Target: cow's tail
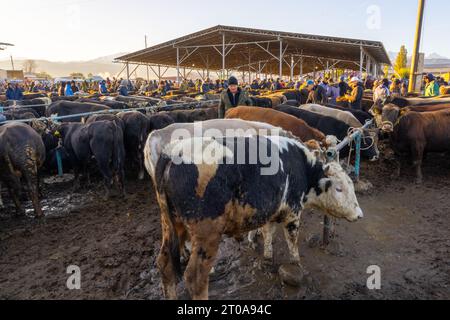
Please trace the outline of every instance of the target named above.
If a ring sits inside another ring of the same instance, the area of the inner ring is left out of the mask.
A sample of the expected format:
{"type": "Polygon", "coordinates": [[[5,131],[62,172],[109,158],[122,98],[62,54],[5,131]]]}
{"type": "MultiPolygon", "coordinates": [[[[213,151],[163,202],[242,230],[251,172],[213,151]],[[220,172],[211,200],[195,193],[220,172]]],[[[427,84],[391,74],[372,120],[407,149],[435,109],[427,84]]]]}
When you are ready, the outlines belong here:
{"type": "Polygon", "coordinates": [[[123,151],[123,138],[120,138],[121,133],[121,129],[113,122],[111,122],[111,123],[113,130],[113,144],[112,161],[113,167],[116,173],[119,173],[124,164],[123,161],[124,152],[123,151]]]}
{"type": "Polygon", "coordinates": [[[175,226],[175,221],[174,217],[171,213],[166,193],[164,189],[164,175],[169,165],[170,167],[171,159],[166,154],[162,154],[157,164],[155,172],[155,179],[156,185],[155,185],[157,196],[161,211],[161,215],[163,226],[163,241],[167,241],[167,244],[172,265],[178,280],[182,279],[181,257],[180,253],[179,238],[175,226]]]}
{"type": "Polygon", "coordinates": [[[125,154],[124,147],[123,134],[122,130],[118,125],[111,121],[113,132],[113,139],[112,166],[118,180],[120,188],[122,193],[125,194],[125,177],[124,168],[125,154]]]}

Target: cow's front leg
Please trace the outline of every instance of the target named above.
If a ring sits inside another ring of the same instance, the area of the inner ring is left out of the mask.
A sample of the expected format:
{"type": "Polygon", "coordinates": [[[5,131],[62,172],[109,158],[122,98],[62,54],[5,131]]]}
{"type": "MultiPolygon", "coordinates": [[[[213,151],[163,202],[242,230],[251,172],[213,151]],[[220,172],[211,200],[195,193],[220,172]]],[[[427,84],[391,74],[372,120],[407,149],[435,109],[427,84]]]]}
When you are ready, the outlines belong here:
{"type": "Polygon", "coordinates": [[[192,252],[184,277],[186,286],[192,299],[195,300],[208,300],[209,275],[215,262],[221,238],[221,234],[212,232],[210,235],[202,236],[194,235],[192,239],[192,252]]]}
{"type": "Polygon", "coordinates": [[[273,261],[273,234],[275,233],[276,229],[276,225],[273,223],[268,222],[262,229],[263,236],[264,242],[264,259],[267,260],[273,261]]]}
{"type": "Polygon", "coordinates": [[[300,265],[300,259],[298,242],[300,227],[300,218],[301,214],[297,213],[291,212],[286,217],[284,221],[284,226],[283,226],[285,238],[287,243],[290,255],[290,261],[291,263],[300,265]]]}

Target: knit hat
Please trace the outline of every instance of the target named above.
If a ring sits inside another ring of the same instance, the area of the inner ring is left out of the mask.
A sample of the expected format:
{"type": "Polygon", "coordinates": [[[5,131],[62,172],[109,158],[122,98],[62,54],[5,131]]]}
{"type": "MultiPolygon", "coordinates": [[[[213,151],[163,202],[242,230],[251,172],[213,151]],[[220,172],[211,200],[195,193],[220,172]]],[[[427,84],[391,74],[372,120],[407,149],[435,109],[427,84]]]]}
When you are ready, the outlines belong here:
{"type": "Polygon", "coordinates": [[[433,81],[435,78],[433,74],[429,73],[426,75],[426,79],[427,78],[431,81],[433,81]]]}
{"type": "Polygon", "coordinates": [[[231,76],[228,81],[228,85],[238,85],[238,81],[237,78],[236,78],[233,76],[231,76]]]}

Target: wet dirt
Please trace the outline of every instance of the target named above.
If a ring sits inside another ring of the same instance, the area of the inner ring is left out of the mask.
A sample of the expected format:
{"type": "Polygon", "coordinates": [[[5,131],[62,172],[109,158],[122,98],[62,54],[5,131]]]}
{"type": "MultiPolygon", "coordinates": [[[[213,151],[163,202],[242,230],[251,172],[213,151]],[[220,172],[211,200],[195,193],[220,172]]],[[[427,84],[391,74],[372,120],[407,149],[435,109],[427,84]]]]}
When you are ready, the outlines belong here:
{"type": "MultiPolygon", "coordinates": [[[[274,245],[275,261],[268,264],[263,261],[261,243],[254,251],[246,241],[239,243],[232,239],[223,239],[215,272],[210,278],[210,298],[217,299],[450,299],[450,158],[442,155],[430,155],[424,164],[425,183],[420,186],[414,184],[413,170],[406,168],[399,179],[394,178],[394,163],[387,158],[375,163],[363,163],[362,176],[373,184],[373,188],[358,197],[366,218],[353,224],[341,220],[336,223],[336,234],[327,248],[320,247],[323,217],[320,212],[304,212],[302,220],[302,232],[300,236],[300,252],[305,273],[300,288],[283,285],[278,274],[279,266],[288,262],[288,249],[279,229],[274,245]],[[368,290],[366,283],[370,275],[366,270],[374,264],[381,269],[381,290],[368,290]]],[[[45,182],[43,206],[46,218],[39,221],[33,220],[31,209],[27,217],[16,217],[8,196],[3,189],[4,209],[0,209],[0,299],[162,299],[159,274],[155,263],[160,244],[159,210],[150,181],[136,181],[128,178],[126,199],[118,198],[103,201],[103,187],[99,181],[71,196],[71,179],[59,179],[51,178],[45,182]],[[69,276],[66,271],[71,264],[81,268],[81,290],[69,290],[65,284],[69,276]]],[[[181,298],[188,298],[182,282],[178,289],[181,298]]]]}

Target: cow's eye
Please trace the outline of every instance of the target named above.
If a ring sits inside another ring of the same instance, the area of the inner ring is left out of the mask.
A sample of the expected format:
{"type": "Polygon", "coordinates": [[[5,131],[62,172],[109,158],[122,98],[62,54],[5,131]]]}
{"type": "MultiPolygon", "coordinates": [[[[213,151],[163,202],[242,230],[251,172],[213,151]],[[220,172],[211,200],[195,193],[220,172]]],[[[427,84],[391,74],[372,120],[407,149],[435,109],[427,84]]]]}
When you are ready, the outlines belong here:
{"type": "Polygon", "coordinates": [[[336,188],[336,191],[340,193],[341,193],[344,191],[340,188],[336,188]]]}

